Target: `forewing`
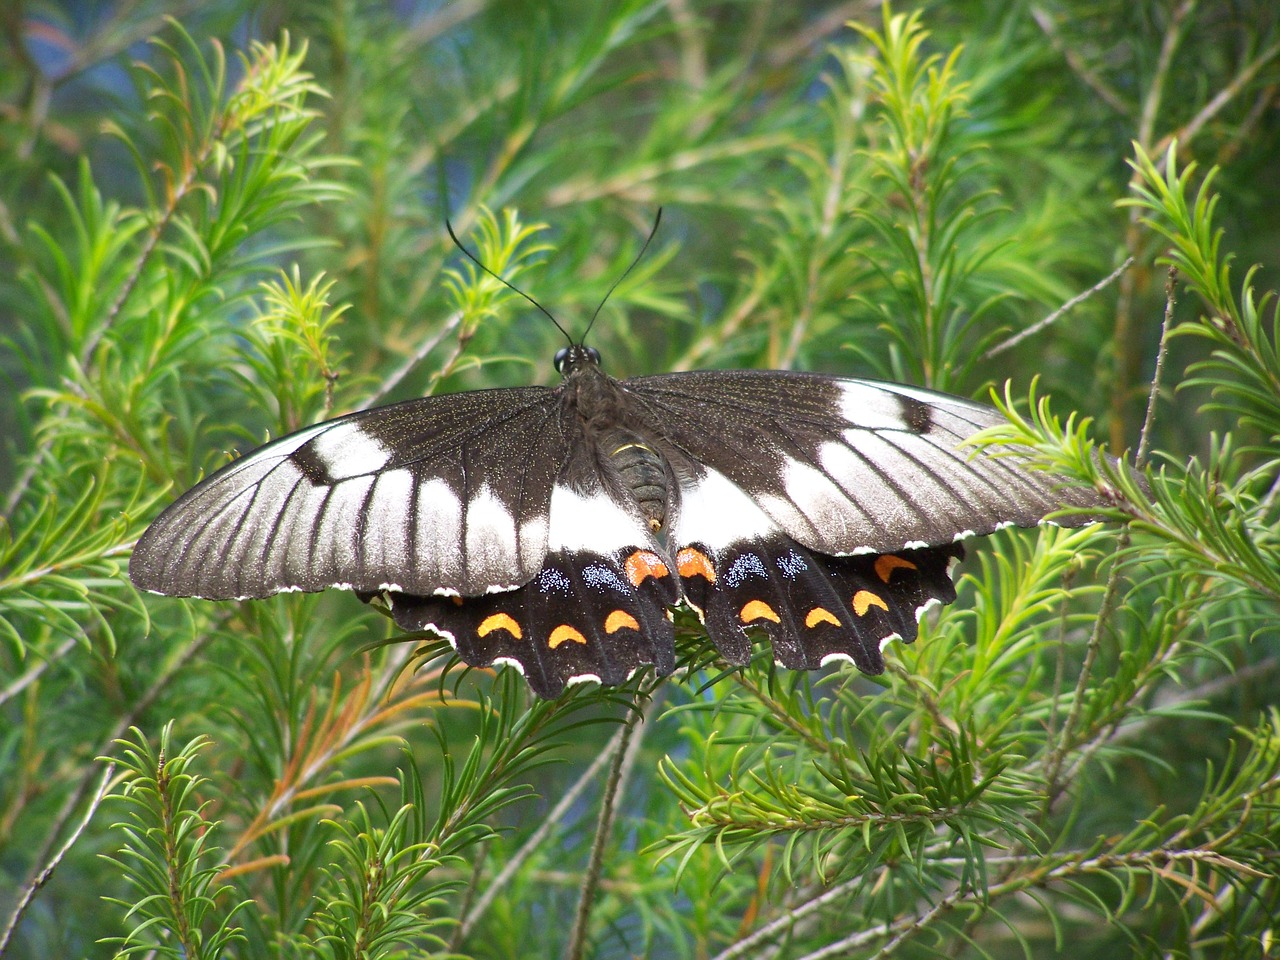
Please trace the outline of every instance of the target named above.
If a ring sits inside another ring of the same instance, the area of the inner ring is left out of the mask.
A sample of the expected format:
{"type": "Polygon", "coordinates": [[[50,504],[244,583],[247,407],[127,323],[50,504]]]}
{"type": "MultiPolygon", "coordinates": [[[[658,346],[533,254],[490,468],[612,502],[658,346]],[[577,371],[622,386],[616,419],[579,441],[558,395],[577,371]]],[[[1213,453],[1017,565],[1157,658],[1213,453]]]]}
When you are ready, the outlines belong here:
{"type": "Polygon", "coordinates": [[[134,548],[129,574],[139,588],[163,594],[218,599],[264,597],[283,591],[344,587],[371,593],[388,588],[426,596],[442,593],[473,595],[519,587],[539,573],[547,552],[547,517],[553,483],[567,452],[557,392],[536,388],[486,390],[430,397],[356,413],[298,431],[247,454],[195,486],[156,518],[134,548]]]}
{"type": "Polygon", "coordinates": [[[998,411],[970,401],[899,384],[772,371],[705,371],[631,379],[622,384],[633,401],[629,408],[641,430],[685,459],[713,468],[746,494],[783,532],[811,549],[834,555],[892,552],[903,548],[946,544],[970,535],[989,533],[1005,525],[1031,526],[1061,507],[1098,505],[1094,491],[1064,486],[1041,472],[1027,470],[1018,456],[993,457],[961,443],[982,429],[1004,422],[998,411]]]}

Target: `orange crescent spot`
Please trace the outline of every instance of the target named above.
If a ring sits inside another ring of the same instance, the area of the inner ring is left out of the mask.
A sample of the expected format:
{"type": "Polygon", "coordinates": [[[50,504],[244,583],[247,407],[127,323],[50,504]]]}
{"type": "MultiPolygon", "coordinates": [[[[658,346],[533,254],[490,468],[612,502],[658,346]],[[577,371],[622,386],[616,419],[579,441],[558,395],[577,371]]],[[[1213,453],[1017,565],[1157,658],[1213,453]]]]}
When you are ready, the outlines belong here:
{"type": "Polygon", "coordinates": [[[639,632],[640,628],[637,620],[624,610],[618,609],[610,613],[605,622],[605,629],[607,634],[612,634],[623,628],[629,628],[639,632]]]}
{"type": "Polygon", "coordinates": [[[685,548],[678,552],[676,557],[679,575],[686,578],[697,576],[703,576],[709,583],[713,583],[717,580],[714,567],[710,559],[702,552],[693,548],[685,548]]]}
{"type": "Polygon", "coordinates": [[[516,639],[522,639],[522,631],[519,625],[512,617],[505,613],[496,613],[486,618],[477,629],[477,635],[483,637],[496,630],[501,629],[506,630],[516,639]]]}
{"type": "Polygon", "coordinates": [[[574,628],[565,624],[561,624],[552,631],[548,641],[548,645],[551,649],[555,649],[561,644],[567,641],[572,641],[577,643],[586,644],[587,640],[583,634],[574,628]]]}
{"type": "Polygon", "coordinates": [[[805,621],[805,626],[811,629],[822,623],[829,623],[836,626],[840,625],[838,618],[829,611],[821,607],[814,607],[807,615],[805,621]]]}
{"type": "Polygon", "coordinates": [[[853,597],[852,605],[855,612],[858,616],[864,616],[872,606],[877,606],[886,611],[889,609],[885,601],[875,593],[865,590],[859,590],[853,597]]]}
{"type": "Polygon", "coordinates": [[[888,583],[894,569],[901,568],[914,570],[918,567],[912,562],[896,555],[887,554],[879,556],[875,561],[874,568],[877,574],[883,582],[888,583]]]}
{"type": "Polygon", "coordinates": [[[739,615],[742,623],[747,624],[760,619],[767,619],[776,623],[780,623],[780,616],[766,603],[759,600],[752,600],[742,607],[739,615]]]}
{"type": "Polygon", "coordinates": [[[669,575],[669,570],[661,558],[656,554],[650,551],[637,550],[628,556],[624,562],[624,571],[632,585],[638,587],[648,577],[660,579],[669,575]]]}

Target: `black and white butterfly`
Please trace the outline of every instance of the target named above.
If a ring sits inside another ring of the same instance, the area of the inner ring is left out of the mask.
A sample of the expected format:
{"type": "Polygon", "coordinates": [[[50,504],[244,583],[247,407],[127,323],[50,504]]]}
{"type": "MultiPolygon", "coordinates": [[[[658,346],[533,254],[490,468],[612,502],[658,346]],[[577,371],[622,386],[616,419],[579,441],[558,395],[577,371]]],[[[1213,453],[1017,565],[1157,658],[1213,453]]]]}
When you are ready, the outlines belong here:
{"type": "Polygon", "coordinates": [[[738,664],[748,657],[747,625],[763,627],[781,664],[813,670],[833,658],[847,658],[868,674],[882,671],[881,647],[888,638],[914,639],[922,608],[955,599],[948,566],[963,553],[959,540],[1010,525],[1030,526],[1061,507],[1099,505],[1094,491],[1064,487],[1008,456],[996,458],[961,446],[974,433],[1003,421],[996,410],[958,398],[898,384],[775,371],[707,371],[615,380],[603,373],[594,349],[575,346],[560,354],[560,386],[485,390],[423,398],[349,415],[298,431],[244,456],[203,481],[161,514],[135,546],[129,572],[137,587],[162,594],[227,600],[336,587],[384,597],[403,629],[437,631],[472,665],[510,663],[520,668],[539,695],[554,696],[576,678],[618,683],[642,663],[670,673],[675,662],[669,609],[682,600],[698,611],[722,656],[738,664]]]}
{"type": "Polygon", "coordinates": [[[1010,525],[1033,526],[1061,507],[1099,507],[1101,495],[1028,469],[1018,457],[977,453],[964,441],[1004,419],[988,406],[906,385],[782,371],[704,371],[615,380],[603,373],[596,350],[576,342],[556,357],[561,384],[432,396],[360,412],[305,428],[251,452],[198,484],[163,512],[135,545],[129,572],[137,587],[160,594],[218,599],[262,598],[282,592],[345,588],[384,602],[404,630],[438,632],[470,665],[513,664],[542,697],[554,697],[575,680],[618,684],[645,663],[664,676],[675,668],[671,608],[683,602],[697,611],[718,651],[731,663],[745,663],[751,648],[746,628],[763,628],[778,663],[808,670],[844,658],[869,675],[884,670],[881,648],[888,639],[914,640],[922,610],[955,599],[949,568],[964,553],[959,541],[1010,525]]]}

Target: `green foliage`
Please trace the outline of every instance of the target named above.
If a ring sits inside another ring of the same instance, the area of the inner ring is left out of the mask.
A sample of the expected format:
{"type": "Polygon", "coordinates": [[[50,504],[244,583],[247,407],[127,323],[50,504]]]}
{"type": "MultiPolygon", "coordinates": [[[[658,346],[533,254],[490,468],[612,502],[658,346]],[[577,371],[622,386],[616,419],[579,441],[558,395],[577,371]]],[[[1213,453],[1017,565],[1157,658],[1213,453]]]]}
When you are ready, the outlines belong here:
{"type": "Polygon", "coordinates": [[[172,723],[164,727],[155,753],[140,731],[132,729],[133,739],[118,741],[120,760],[125,769],[124,787],[118,798],[129,807],[129,818],[116,826],[125,839],[115,862],[132,888],[130,901],[116,901],[127,909],[126,920],[136,924],[129,935],[120,940],[119,956],[142,954],[179,958],[214,958],[226,955],[234,942],[243,938],[240,929],[232,925],[233,916],[248,904],[221,905],[218,901],[228,899],[233,889],[218,880],[225,865],[213,860],[218,851],[209,845],[219,825],[203,817],[208,801],[199,801],[197,793],[204,784],[199,776],[188,772],[207,740],[199,736],[175,752],[171,746],[172,723]]]}
{"type": "Polygon", "coordinates": [[[1280,314],[1275,296],[1280,11],[1259,0],[1231,6],[948,4],[860,13],[830,2],[465,4],[256,4],[225,0],[169,22],[132,3],[92,23],[34,4],[7,10],[0,101],[0,337],[0,485],[0,957],[788,956],[1268,956],[1280,910],[1280,717],[1275,708],[1280,612],[1280,314]],[[718,662],[687,612],[676,616],[684,674],[535,702],[513,671],[462,670],[438,640],[405,641],[378,612],[341,593],[227,605],[137,596],[125,577],[131,542],[176,491],[267,437],[369,404],[441,391],[548,381],[560,333],[528,303],[459,255],[444,227],[578,335],[639,250],[659,204],[664,223],[648,254],[602,307],[590,337],[619,376],[707,366],[778,366],[889,376],[981,397],[995,386],[1010,422],[981,441],[1030,447],[1035,464],[1105,492],[1109,525],[1003,533],[970,547],[953,606],[926,616],[917,642],[888,646],[889,673],[875,680],[835,666],[811,675],[775,669],[763,644],[744,670],[718,662]],[[120,772],[100,806],[101,754],[120,772]],[[610,796],[618,817],[600,837],[596,808],[610,796]],[[1130,256],[1135,265],[1059,315],[1130,256]]]}
{"type": "MultiPolygon", "coordinates": [[[[882,34],[865,26],[857,29],[872,43],[876,56],[863,59],[873,103],[878,104],[881,130],[870,153],[873,174],[886,182],[879,194],[888,201],[883,212],[873,209],[863,213],[877,233],[876,251],[894,251],[882,267],[887,287],[875,305],[893,345],[893,376],[946,389],[978,361],[983,344],[967,341],[965,334],[976,327],[1007,288],[985,302],[974,302],[973,294],[983,263],[994,251],[977,231],[994,211],[978,189],[974,138],[955,130],[967,100],[966,84],[957,78],[958,47],[945,58],[921,50],[926,37],[917,15],[895,17],[886,5],[882,34]]],[[[993,330],[986,337],[987,344],[996,337],[993,330]]]]}
{"type": "Polygon", "coordinates": [[[261,289],[262,311],[253,326],[246,330],[257,355],[247,357],[249,368],[244,379],[244,391],[251,394],[269,389],[272,393],[261,396],[258,402],[264,409],[277,411],[277,428],[281,433],[289,432],[324,416],[332,408],[334,383],[339,377],[337,370],[342,358],[336,355],[334,329],[346,307],[331,308],[328,297],[334,283],[318,275],[304,289],[296,267],[290,276],[282,276],[277,283],[264,283],[261,289]]]}
{"type": "Polygon", "coordinates": [[[1149,212],[1142,222],[1169,241],[1171,249],[1161,261],[1178,270],[1209,312],[1200,322],[1184,324],[1173,332],[1206,339],[1211,349],[1207,357],[1190,366],[1186,385],[1207,387],[1217,401],[1213,405],[1244,426],[1252,428],[1266,446],[1258,452],[1265,456],[1280,435],[1280,362],[1276,352],[1277,335],[1280,331],[1280,310],[1273,290],[1257,299],[1252,281],[1256,268],[1250,269],[1242,283],[1239,303],[1232,292],[1229,257],[1221,253],[1222,229],[1213,222],[1219,198],[1210,190],[1217,170],[1209,172],[1191,200],[1195,163],[1189,163],[1181,173],[1177,168],[1176,141],[1163,159],[1164,174],[1138,145],[1133,167],[1140,179],[1127,205],[1149,212]],[[1272,312],[1270,330],[1265,323],[1268,306],[1272,312]]]}

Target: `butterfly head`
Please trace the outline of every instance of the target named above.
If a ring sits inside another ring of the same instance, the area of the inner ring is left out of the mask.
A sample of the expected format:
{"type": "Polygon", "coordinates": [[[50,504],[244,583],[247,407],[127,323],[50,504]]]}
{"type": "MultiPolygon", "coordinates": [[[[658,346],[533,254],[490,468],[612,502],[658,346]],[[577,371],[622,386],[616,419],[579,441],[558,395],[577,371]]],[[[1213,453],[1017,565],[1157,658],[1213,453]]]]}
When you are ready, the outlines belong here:
{"type": "Polygon", "coordinates": [[[574,371],[587,366],[599,367],[601,359],[599,351],[594,348],[578,344],[573,344],[558,350],[554,360],[555,368],[562,376],[567,377],[574,371]]]}

